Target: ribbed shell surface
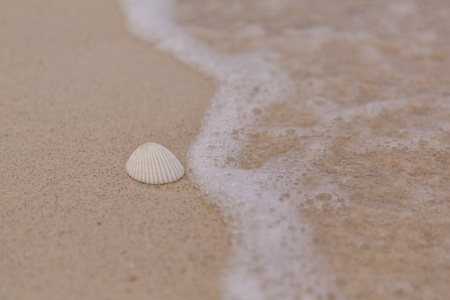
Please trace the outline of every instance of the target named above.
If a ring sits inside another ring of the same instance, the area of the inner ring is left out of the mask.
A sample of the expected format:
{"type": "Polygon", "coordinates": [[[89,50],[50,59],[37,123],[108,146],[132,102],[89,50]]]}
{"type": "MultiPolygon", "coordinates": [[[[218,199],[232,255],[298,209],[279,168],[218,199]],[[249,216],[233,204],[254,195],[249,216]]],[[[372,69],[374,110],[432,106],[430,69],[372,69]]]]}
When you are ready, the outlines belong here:
{"type": "Polygon", "coordinates": [[[133,178],[141,182],[149,184],[162,184],[176,181],[182,177],[185,171],[183,166],[180,162],[168,149],[161,145],[156,143],[147,143],[138,147],[132,154],[128,160],[125,167],[128,174],[133,178]]]}

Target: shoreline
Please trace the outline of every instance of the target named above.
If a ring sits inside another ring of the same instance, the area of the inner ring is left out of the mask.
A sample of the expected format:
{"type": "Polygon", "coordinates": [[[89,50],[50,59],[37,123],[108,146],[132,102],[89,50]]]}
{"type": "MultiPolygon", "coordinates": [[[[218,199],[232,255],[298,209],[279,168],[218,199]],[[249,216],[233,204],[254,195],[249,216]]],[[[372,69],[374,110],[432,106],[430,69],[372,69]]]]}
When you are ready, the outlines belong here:
{"type": "Polygon", "coordinates": [[[188,147],[198,133],[200,122],[214,91],[212,81],[134,38],[127,32],[119,5],[114,1],[81,2],[76,4],[45,0],[31,5],[22,0],[7,4],[1,15],[6,25],[0,31],[0,36],[5,42],[0,48],[5,59],[0,66],[7,71],[8,78],[1,83],[1,177],[1,207],[0,296],[5,299],[80,299],[146,299],[150,297],[169,299],[218,299],[219,278],[230,248],[226,227],[216,207],[204,200],[187,175],[175,184],[156,186],[144,185],[130,178],[124,170],[125,161],[139,145],[151,141],[161,143],[174,153],[185,166],[188,147]]]}

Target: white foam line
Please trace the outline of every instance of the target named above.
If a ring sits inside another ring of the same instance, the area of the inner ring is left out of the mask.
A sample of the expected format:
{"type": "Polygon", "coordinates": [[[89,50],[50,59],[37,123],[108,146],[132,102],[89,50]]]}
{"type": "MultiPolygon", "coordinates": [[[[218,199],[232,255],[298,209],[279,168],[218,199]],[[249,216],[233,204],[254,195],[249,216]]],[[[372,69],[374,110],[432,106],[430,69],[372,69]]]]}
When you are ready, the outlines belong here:
{"type": "Polygon", "coordinates": [[[277,100],[290,83],[288,76],[273,66],[258,59],[256,55],[229,56],[217,53],[201,42],[191,37],[171,19],[169,7],[171,1],[157,0],[119,0],[125,13],[129,30],[136,36],[154,44],[156,48],[172,55],[182,62],[216,79],[218,86],[206,116],[202,124],[202,130],[191,147],[188,156],[188,163],[192,171],[191,177],[203,192],[219,207],[229,223],[229,228],[236,242],[222,281],[222,295],[224,299],[315,299],[321,297],[325,298],[328,292],[334,290],[331,277],[316,264],[320,259],[318,255],[312,252],[307,226],[301,223],[297,214],[288,201],[279,202],[280,192],[273,188],[262,187],[259,183],[260,178],[265,176],[263,169],[255,170],[243,170],[227,163],[227,157],[239,155],[242,143],[232,138],[231,132],[250,126],[254,121],[254,115],[251,110],[255,105],[262,108],[277,100]],[[254,95],[254,87],[259,87],[260,92],[254,95]],[[312,288],[314,293],[306,292],[307,288],[312,288]]]}

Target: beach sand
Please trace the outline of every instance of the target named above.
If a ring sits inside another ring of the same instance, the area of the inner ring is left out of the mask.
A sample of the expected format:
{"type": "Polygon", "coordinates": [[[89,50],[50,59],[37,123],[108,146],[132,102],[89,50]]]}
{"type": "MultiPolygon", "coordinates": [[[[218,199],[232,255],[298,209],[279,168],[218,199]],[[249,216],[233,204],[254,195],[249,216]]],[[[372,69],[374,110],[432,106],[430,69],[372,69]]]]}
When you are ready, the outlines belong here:
{"type": "Polygon", "coordinates": [[[216,51],[231,54],[271,49],[275,54],[271,58],[288,73],[293,81],[293,91],[268,109],[254,112],[264,116],[243,139],[245,146],[237,162],[243,168],[257,172],[262,168],[274,172],[265,182],[269,187],[283,181],[290,190],[279,201],[291,204],[298,212],[299,219],[311,228],[312,246],[316,260],[323,255],[343,299],[450,299],[450,183],[449,122],[450,84],[449,17],[448,2],[438,1],[261,1],[243,0],[227,6],[220,1],[179,1],[177,20],[192,35],[206,43],[216,51]]]}
{"type": "MultiPolygon", "coordinates": [[[[200,123],[214,93],[214,82],[131,36],[126,29],[123,15],[116,0],[97,1],[18,0],[0,3],[0,223],[0,299],[219,299],[220,279],[230,253],[230,238],[217,208],[205,199],[186,176],[174,184],[157,186],[146,185],[129,178],[124,167],[129,156],[139,145],[152,141],[168,146],[186,167],[186,152],[200,130],[200,123]]],[[[448,130],[449,113],[436,103],[435,99],[448,99],[449,53],[446,40],[432,42],[434,34],[424,32],[418,44],[431,48],[429,56],[422,57],[393,38],[370,29],[362,40],[380,53],[396,67],[388,72],[367,58],[355,59],[359,43],[350,46],[340,38],[322,46],[322,52],[301,50],[304,40],[291,38],[287,44],[276,35],[270,44],[282,52],[295,54],[279,62],[284,69],[293,66],[292,77],[299,87],[298,94],[269,108],[243,141],[244,149],[235,162],[244,169],[258,169],[270,163],[306,161],[317,173],[300,171],[287,173],[295,192],[276,200],[294,203],[293,210],[311,229],[313,252],[323,255],[343,299],[441,299],[450,294],[449,237],[450,220],[448,130]],[[407,98],[374,118],[369,112],[356,114],[349,122],[335,117],[329,128],[318,126],[324,99],[334,99],[344,110],[401,97],[407,98]],[[326,140],[327,152],[310,160],[309,141],[326,140]],[[342,193],[322,192],[305,200],[305,188],[326,187],[338,187],[342,193]],[[401,141],[394,145],[365,144],[375,136],[401,141]],[[306,59],[306,70],[296,72],[294,63],[301,53],[306,59]],[[317,132],[295,136],[294,131],[317,125],[317,132]],[[324,81],[327,88],[314,89],[314,76],[324,81]],[[267,128],[282,128],[287,134],[271,135],[267,128]],[[314,102],[292,104],[295,99],[317,98],[314,102]],[[419,138],[428,128],[431,136],[419,138]],[[371,133],[365,139],[364,127],[371,133]]],[[[178,21],[193,36],[211,45],[219,52],[242,52],[248,41],[234,40],[239,22],[220,5],[215,8],[211,1],[180,2],[178,21]]],[[[402,17],[414,11],[414,6],[393,5],[390,17],[402,28],[427,24],[425,14],[434,25],[434,5],[423,2],[417,11],[423,21],[402,17]]],[[[348,20],[332,10],[348,6],[331,3],[317,6],[317,20],[330,20],[331,28],[348,20]],[[323,15],[323,7],[330,7],[330,16],[323,15]]],[[[315,27],[297,16],[299,11],[312,12],[307,1],[294,5],[307,6],[286,11],[284,20],[299,20],[295,28],[315,27]]],[[[259,2],[249,1],[249,20],[267,17],[264,25],[270,27],[272,14],[266,14],[259,2]]],[[[366,9],[362,3],[357,16],[367,10],[377,20],[386,7],[366,9]]],[[[320,42],[321,31],[312,30],[311,42],[320,42]]],[[[268,33],[287,27],[274,18],[275,26],[268,33]]],[[[345,13],[352,17],[357,1],[345,13]]]]}
{"type": "Polygon", "coordinates": [[[225,225],[216,207],[207,203],[186,176],[174,184],[155,186],[138,183],[126,174],[124,166],[129,156],[141,144],[151,141],[166,145],[186,167],[186,152],[199,130],[200,122],[214,91],[213,82],[132,37],[126,30],[123,17],[118,4],[113,0],[79,1],[41,0],[36,1],[17,0],[0,2],[0,202],[0,299],[218,299],[219,275],[229,251],[229,241],[225,225]]]}

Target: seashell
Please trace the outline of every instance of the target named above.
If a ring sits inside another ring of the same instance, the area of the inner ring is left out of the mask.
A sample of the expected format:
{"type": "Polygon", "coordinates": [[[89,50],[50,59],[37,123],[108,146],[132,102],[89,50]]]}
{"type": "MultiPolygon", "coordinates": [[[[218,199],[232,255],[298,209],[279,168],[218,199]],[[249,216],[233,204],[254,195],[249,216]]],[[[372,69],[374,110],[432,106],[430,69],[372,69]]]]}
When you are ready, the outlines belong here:
{"type": "Polygon", "coordinates": [[[132,153],[125,166],[126,172],[133,178],[141,182],[149,184],[162,184],[176,181],[183,177],[185,171],[183,166],[180,162],[168,149],[161,145],[156,143],[147,143],[140,146],[132,153]]]}

